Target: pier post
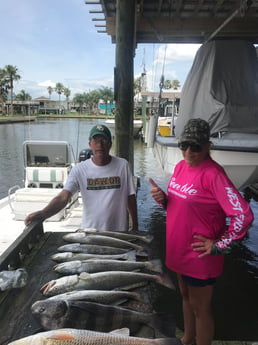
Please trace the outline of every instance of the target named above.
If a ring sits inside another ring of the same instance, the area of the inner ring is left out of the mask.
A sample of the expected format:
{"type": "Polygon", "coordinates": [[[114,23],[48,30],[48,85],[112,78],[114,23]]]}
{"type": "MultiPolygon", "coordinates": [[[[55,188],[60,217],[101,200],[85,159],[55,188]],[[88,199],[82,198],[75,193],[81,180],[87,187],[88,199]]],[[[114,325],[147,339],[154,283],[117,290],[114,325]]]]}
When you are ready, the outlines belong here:
{"type": "Polygon", "coordinates": [[[134,157],[133,152],[133,92],[134,78],[134,68],[135,36],[135,15],[136,7],[135,0],[116,0],[116,56],[115,79],[115,99],[116,103],[115,124],[115,154],[120,157],[127,159],[133,172],[134,167],[133,164],[134,157]]]}

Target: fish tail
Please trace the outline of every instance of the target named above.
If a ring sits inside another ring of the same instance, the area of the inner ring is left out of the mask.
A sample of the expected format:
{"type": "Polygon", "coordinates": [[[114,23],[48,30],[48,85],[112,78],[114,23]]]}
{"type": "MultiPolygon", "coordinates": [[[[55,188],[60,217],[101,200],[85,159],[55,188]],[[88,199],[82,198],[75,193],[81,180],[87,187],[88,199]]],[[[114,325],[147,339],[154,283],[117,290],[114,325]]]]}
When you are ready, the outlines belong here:
{"type": "Polygon", "coordinates": [[[134,300],[139,301],[143,301],[144,297],[144,296],[139,293],[135,292],[132,292],[131,295],[134,300]]]}
{"type": "Polygon", "coordinates": [[[152,235],[148,235],[144,237],[143,236],[142,240],[147,243],[150,244],[154,238],[154,236],[152,235]]]}
{"type": "Polygon", "coordinates": [[[150,270],[154,272],[162,273],[163,271],[161,260],[157,259],[153,260],[151,260],[147,265],[150,270]]]}
{"type": "Polygon", "coordinates": [[[166,273],[163,273],[157,276],[158,280],[158,283],[170,289],[175,290],[175,286],[172,280],[166,273]]]}
{"type": "Polygon", "coordinates": [[[152,328],[153,328],[164,336],[167,337],[175,337],[176,327],[175,318],[173,314],[170,314],[163,312],[159,313],[156,313],[152,314],[152,319],[151,317],[150,324],[152,328]]]}
{"type": "Polygon", "coordinates": [[[179,338],[173,337],[171,338],[160,338],[152,339],[152,340],[151,344],[154,345],[182,345],[182,344],[179,338]]]}

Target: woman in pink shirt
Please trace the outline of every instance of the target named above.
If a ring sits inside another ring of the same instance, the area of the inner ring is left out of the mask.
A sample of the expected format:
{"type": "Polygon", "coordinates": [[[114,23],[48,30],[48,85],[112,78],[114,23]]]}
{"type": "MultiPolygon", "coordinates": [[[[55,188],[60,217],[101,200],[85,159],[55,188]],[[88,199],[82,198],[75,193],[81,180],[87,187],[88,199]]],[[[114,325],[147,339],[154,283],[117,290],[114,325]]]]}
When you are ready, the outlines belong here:
{"type": "Polygon", "coordinates": [[[183,301],[184,329],[184,334],[181,340],[183,344],[190,344],[195,341],[199,345],[210,345],[214,334],[214,323],[211,311],[211,301],[216,278],[222,273],[224,257],[237,242],[243,238],[253,221],[253,213],[248,203],[243,198],[227,176],[223,168],[210,157],[210,131],[209,124],[201,119],[191,119],[185,126],[179,141],[179,145],[184,159],[177,164],[171,177],[168,186],[167,193],[161,190],[151,178],[152,187],[150,191],[155,201],[165,208],[167,212],[166,221],[166,266],[178,274],[178,282],[183,301]]]}

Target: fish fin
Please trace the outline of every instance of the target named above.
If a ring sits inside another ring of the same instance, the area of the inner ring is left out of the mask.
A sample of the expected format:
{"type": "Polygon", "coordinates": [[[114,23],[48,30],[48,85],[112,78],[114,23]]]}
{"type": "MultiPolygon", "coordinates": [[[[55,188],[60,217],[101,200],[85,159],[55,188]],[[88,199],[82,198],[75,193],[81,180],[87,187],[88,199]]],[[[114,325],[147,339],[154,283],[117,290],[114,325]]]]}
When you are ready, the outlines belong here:
{"type": "Polygon", "coordinates": [[[140,257],[141,259],[145,259],[143,258],[147,259],[148,258],[148,254],[145,250],[141,250],[136,252],[136,257],[140,257]]]}
{"type": "Polygon", "coordinates": [[[81,274],[80,272],[79,279],[80,279],[84,280],[90,277],[90,274],[86,272],[82,272],[81,274]]]}
{"type": "Polygon", "coordinates": [[[58,334],[47,337],[47,339],[52,340],[61,340],[59,341],[68,340],[74,340],[75,338],[75,336],[71,334],[67,333],[61,333],[59,334],[58,334]]]}
{"type": "Polygon", "coordinates": [[[169,274],[163,273],[159,275],[157,275],[157,276],[160,284],[172,290],[175,290],[175,286],[172,280],[168,275],[169,274]]]}
{"type": "Polygon", "coordinates": [[[110,331],[109,333],[118,334],[120,334],[126,336],[130,336],[130,332],[129,328],[125,328],[127,327],[119,329],[118,329],[110,331]]]}
{"type": "Polygon", "coordinates": [[[148,285],[148,281],[139,281],[141,282],[136,282],[128,285],[122,286],[117,287],[111,290],[118,291],[120,290],[125,291],[129,290],[140,287],[147,285],[148,285]]]}
{"type": "Polygon", "coordinates": [[[126,259],[129,261],[136,261],[136,251],[134,250],[132,250],[128,252],[125,254],[126,259]]]}

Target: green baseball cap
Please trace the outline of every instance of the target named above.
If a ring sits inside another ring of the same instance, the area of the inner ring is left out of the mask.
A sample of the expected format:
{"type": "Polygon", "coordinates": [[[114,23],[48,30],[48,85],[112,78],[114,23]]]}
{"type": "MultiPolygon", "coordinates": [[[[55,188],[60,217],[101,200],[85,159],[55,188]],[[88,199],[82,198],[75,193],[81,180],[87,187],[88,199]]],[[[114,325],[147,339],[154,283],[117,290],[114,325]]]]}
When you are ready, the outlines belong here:
{"type": "Polygon", "coordinates": [[[89,139],[97,135],[101,135],[103,136],[111,142],[112,141],[111,134],[111,133],[108,127],[104,125],[100,124],[99,125],[95,125],[91,130],[89,135],[89,139]]]}

